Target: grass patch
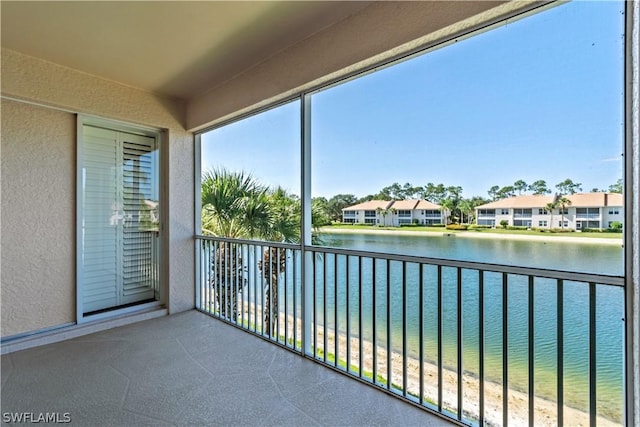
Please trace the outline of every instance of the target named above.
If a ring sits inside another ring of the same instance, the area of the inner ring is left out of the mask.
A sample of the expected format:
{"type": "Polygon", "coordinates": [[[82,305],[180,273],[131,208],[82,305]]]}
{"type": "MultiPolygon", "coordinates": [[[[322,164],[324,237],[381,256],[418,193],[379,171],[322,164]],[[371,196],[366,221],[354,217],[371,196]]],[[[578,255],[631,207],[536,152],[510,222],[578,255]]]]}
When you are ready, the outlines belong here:
{"type": "Polygon", "coordinates": [[[363,231],[370,230],[387,230],[400,233],[408,231],[416,231],[428,233],[430,232],[442,234],[445,231],[452,234],[463,233],[477,233],[507,235],[525,235],[538,236],[561,237],[596,238],[617,239],[622,240],[623,233],[589,232],[578,232],[572,231],[548,233],[537,230],[519,230],[495,228],[470,228],[467,230],[461,230],[443,229],[443,227],[420,226],[404,227],[391,227],[387,226],[383,227],[345,224],[336,224],[320,228],[321,233],[324,231],[329,233],[333,230],[359,230],[363,231]]]}

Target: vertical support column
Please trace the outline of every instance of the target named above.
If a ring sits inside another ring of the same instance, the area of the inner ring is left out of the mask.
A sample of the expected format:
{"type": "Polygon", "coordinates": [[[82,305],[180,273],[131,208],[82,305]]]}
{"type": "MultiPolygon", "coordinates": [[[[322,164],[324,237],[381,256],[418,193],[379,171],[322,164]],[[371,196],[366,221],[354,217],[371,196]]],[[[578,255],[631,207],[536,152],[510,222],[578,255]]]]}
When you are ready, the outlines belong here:
{"type": "Polygon", "coordinates": [[[311,317],[313,309],[313,270],[312,268],[313,256],[312,252],[307,253],[306,246],[311,246],[311,123],[311,99],[309,94],[303,94],[301,97],[301,204],[301,237],[300,246],[303,257],[301,266],[302,290],[302,354],[309,354],[311,351],[311,317]]]}
{"type": "Polygon", "coordinates": [[[625,185],[624,189],[625,223],[625,302],[625,365],[626,425],[630,426],[640,424],[640,224],[638,220],[640,216],[640,50],[640,2],[625,2],[625,120],[625,185]]]}
{"type": "MultiPolygon", "coordinates": [[[[202,234],[201,223],[201,212],[202,208],[201,203],[201,134],[196,134],[194,138],[194,224],[194,228],[196,236],[202,234]]],[[[202,242],[196,239],[194,240],[195,252],[195,289],[197,290],[195,293],[195,308],[202,308],[202,304],[200,292],[198,290],[202,289],[202,278],[200,273],[202,269],[201,260],[202,246],[202,242]]]]}

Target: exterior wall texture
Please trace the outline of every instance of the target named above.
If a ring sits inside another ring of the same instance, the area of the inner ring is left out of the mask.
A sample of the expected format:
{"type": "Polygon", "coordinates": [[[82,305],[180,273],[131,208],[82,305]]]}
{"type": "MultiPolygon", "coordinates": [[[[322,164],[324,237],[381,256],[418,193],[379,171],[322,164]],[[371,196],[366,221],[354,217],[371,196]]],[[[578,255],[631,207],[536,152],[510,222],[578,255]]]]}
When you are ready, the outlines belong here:
{"type": "Polygon", "coordinates": [[[170,312],[186,311],[194,306],[194,219],[193,136],[184,129],[184,107],[181,102],[164,98],[61,66],[3,49],[2,54],[2,209],[1,224],[2,246],[2,337],[55,326],[75,320],[75,196],[76,146],[75,113],[91,115],[165,130],[162,152],[163,223],[164,267],[163,275],[169,291],[164,299],[170,312]]]}
{"type": "Polygon", "coordinates": [[[2,261],[2,319],[2,336],[63,324],[75,320],[75,137],[76,131],[75,118],[72,114],[15,102],[2,100],[2,113],[1,164],[2,170],[1,227],[2,261]]]}

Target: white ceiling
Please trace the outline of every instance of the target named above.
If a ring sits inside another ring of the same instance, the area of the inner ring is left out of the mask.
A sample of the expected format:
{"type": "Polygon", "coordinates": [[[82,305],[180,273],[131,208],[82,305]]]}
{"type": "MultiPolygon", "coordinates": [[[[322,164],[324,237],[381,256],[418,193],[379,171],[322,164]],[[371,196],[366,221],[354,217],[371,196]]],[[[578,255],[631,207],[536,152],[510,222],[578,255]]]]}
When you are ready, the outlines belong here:
{"type": "Polygon", "coordinates": [[[260,63],[280,51],[368,7],[371,2],[354,2],[316,1],[310,2],[269,1],[225,2],[203,1],[66,2],[54,1],[37,2],[1,1],[1,43],[3,47],[145,90],[186,100],[201,94],[260,63]]]}

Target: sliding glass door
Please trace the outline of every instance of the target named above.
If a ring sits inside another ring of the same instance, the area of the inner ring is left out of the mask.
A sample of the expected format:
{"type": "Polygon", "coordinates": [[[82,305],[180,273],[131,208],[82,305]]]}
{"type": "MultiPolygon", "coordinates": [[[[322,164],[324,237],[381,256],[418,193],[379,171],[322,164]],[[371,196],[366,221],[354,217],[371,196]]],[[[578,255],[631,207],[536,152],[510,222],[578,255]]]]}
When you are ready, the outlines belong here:
{"type": "Polygon", "coordinates": [[[79,244],[78,263],[78,310],[84,316],[131,305],[159,300],[158,266],[159,262],[159,204],[158,135],[149,132],[141,133],[91,124],[83,124],[81,128],[82,135],[79,152],[78,237],[79,244]]]}

